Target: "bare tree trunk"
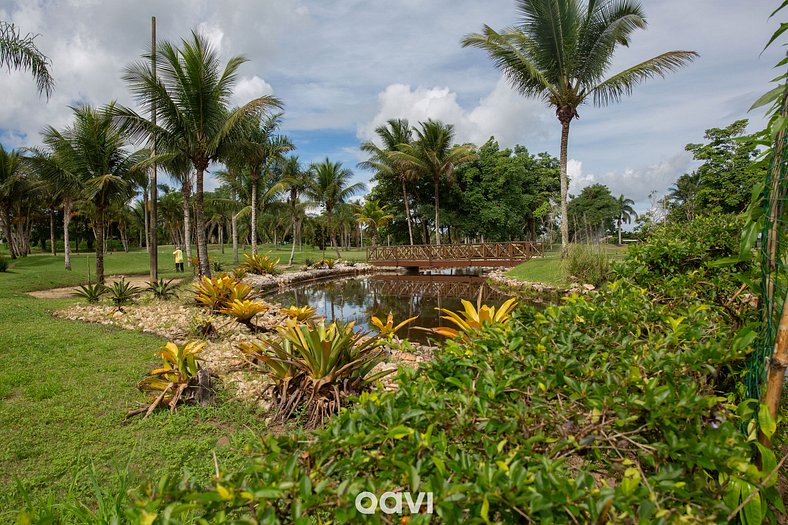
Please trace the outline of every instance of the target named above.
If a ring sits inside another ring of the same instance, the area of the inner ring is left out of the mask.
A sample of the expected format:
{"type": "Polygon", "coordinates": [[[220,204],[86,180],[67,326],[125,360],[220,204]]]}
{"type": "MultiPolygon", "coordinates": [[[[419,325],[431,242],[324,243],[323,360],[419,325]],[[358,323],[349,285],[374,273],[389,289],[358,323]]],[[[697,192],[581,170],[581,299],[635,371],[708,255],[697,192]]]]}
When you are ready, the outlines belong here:
{"type": "Polygon", "coordinates": [[[64,266],[67,271],[71,271],[71,256],[69,238],[69,227],[71,219],[71,200],[67,198],[63,203],[63,211],[64,215],[63,219],[64,239],[64,266]]]}
{"type": "MultiPolygon", "coordinates": [[[[785,381],[785,372],[788,367],[788,296],[783,303],[781,318],[779,324],[772,355],[769,364],[766,386],[766,391],[764,396],[763,403],[769,411],[773,420],[777,421],[781,397],[785,381]]],[[[761,433],[759,437],[760,442],[769,447],[771,446],[770,439],[761,433]]]]}
{"type": "Polygon", "coordinates": [[[183,238],[185,246],[186,262],[187,266],[191,265],[192,250],[191,239],[191,215],[190,211],[191,195],[191,177],[188,175],[181,188],[183,203],[184,231],[183,238]]]}
{"type": "Polygon", "coordinates": [[[340,257],[340,252],[339,247],[336,241],[336,235],[333,227],[332,216],[332,210],[327,207],[327,212],[328,226],[331,242],[336,251],[337,257],[338,260],[340,257]]]}
{"type": "Polygon", "coordinates": [[[251,178],[252,191],[251,200],[251,246],[253,255],[257,255],[257,238],[256,234],[257,226],[257,191],[259,175],[252,171],[251,178]]]}
{"type": "Polygon", "coordinates": [[[292,265],[293,263],[295,251],[296,242],[297,228],[297,220],[294,212],[293,214],[292,229],[293,230],[292,243],[291,252],[289,260],[288,265],[292,265]]]}
{"type": "Polygon", "coordinates": [[[434,188],[435,194],[434,198],[435,206],[435,244],[439,246],[440,244],[440,229],[439,206],[439,185],[440,179],[437,173],[434,178],[434,188]]]}
{"type": "Polygon", "coordinates": [[[221,249],[221,253],[223,254],[225,253],[224,236],[224,224],[219,224],[218,226],[219,242],[221,249]]]}
{"type": "Polygon", "coordinates": [[[3,209],[3,220],[4,234],[6,238],[8,245],[9,252],[11,259],[16,259],[16,252],[12,233],[11,228],[11,224],[10,213],[7,209],[3,209]]]}
{"type": "Polygon", "coordinates": [[[561,195],[560,199],[561,217],[560,229],[561,233],[561,258],[565,258],[568,253],[569,240],[568,223],[568,215],[567,200],[568,186],[567,163],[569,128],[571,119],[571,115],[568,119],[562,119],[562,128],[560,150],[560,175],[561,195]]]}
{"type": "Polygon", "coordinates": [[[231,220],[231,232],[233,248],[233,256],[234,264],[238,265],[239,261],[238,236],[237,231],[237,214],[233,214],[231,220]]]}
{"type": "Polygon", "coordinates": [[[201,166],[196,169],[195,219],[197,232],[197,248],[199,263],[199,275],[210,277],[211,273],[208,255],[208,248],[206,236],[206,229],[204,213],[204,171],[205,167],[201,166]]]}
{"type": "Polygon", "coordinates": [[[102,284],[104,283],[104,252],[105,248],[104,241],[104,211],[99,207],[97,207],[96,216],[94,223],[94,234],[96,242],[95,247],[96,263],[96,282],[102,284]]]}
{"type": "Polygon", "coordinates": [[[50,233],[51,255],[56,257],[55,236],[54,230],[55,218],[55,211],[54,206],[50,206],[49,212],[50,224],[50,233]]]}
{"type": "Polygon", "coordinates": [[[401,177],[402,188],[406,219],[408,229],[409,237],[409,241],[412,246],[413,244],[413,236],[411,220],[411,216],[409,206],[408,197],[406,188],[405,179],[401,177]]]}
{"type": "Polygon", "coordinates": [[[618,224],[618,244],[619,246],[622,245],[622,222],[620,218],[619,217],[618,224]]]}
{"type": "Polygon", "coordinates": [[[149,255],[150,251],[150,238],[149,215],[149,205],[148,188],[146,184],[143,194],[144,221],[145,237],[145,243],[146,251],[149,255]]]}

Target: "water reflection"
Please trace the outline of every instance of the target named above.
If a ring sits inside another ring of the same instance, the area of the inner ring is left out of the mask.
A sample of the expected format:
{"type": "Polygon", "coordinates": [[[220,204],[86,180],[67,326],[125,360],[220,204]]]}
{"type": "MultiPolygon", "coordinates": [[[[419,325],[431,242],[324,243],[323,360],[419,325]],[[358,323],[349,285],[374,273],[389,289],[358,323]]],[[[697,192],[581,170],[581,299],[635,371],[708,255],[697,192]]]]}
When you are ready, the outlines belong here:
{"type": "Polygon", "coordinates": [[[454,310],[461,309],[460,299],[467,299],[475,303],[480,294],[484,304],[499,306],[508,296],[488,286],[482,276],[469,272],[459,272],[455,270],[414,275],[380,274],[312,283],[291,288],[286,291],[267,296],[266,300],[288,306],[300,306],[309,305],[317,309],[318,315],[325,316],[329,321],[337,319],[354,322],[365,330],[373,330],[368,320],[374,315],[383,318],[390,312],[394,313],[395,323],[412,316],[419,316],[411,325],[402,329],[398,335],[420,343],[427,343],[428,339],[437,337],[414,327],[435,327],[447,324],[434,308],[439,307],[454,310]]]}

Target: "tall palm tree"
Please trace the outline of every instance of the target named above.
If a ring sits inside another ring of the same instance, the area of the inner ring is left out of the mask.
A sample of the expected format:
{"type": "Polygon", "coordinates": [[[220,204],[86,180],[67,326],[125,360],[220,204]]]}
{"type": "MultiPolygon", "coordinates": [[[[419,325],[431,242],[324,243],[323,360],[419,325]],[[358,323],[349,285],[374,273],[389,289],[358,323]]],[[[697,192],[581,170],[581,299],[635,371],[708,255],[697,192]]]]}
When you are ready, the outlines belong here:
{"type": "Polygon", "coordinates": [[[390,152],[390,156],[424,175],[432,178],[434,185],[435,227],[435,244],[440,246],[440,181],[444,179],[451,180],[456,167],[476,159],[475,148],[471,145],[453,145],[454,135],[454,126],[430,119],[425,122],[420,123],[420,128],[416,130],[416,140],[409,144],[403,144],[399,150],[390,152]]]}
{"type": "Polygon", "coordinates": [[[4,235],[8,244],[9,253],[12,259],[16,259],[18,254],[21,255],[18,248],[15,244],[12,229],[13,216],[12,211],[15,202],[20,198],[21,186],[23,175],[23,166],[22,157],[17,151],[13,150],[7,151],[0,143],[0,221],[2,221],[4,235]]]}
{"type": "Polygon", "coordinates": [[[301,226],[300,222],[302,217],[298,206],[299,202],[299,197],[305,193],[313,184],[313,170],[304,170],[301,165],[297,156],[290,156],[285,159],[282,164],[282,183],[288,195],[287,199],[291,215],[293,232],[291,252],[288,264],[292,265],[294,259],[296,240],[301,234],[301,226]]]}
{"type": "Polygon", "coordinates": [[[622,223],[630,223],[632,219],[637,219],[637,214],[633,207],[635,203],[633,200],[626,198],[623,194],[618,197],[619,214],[617,218],[618,234],[618,244],[622,245],[622,223]]]}
{"type": "Polygon", "coordinates": [[[251,194],[251,245],[253,254],[257,254],[257,222],[258,200],[258,187],[261,176],[269,175],[272,164],[295,147],[287,137],[275,133],[281,124],[282,113],[270,115],[264,119],[256,116],[248,120],[246,129],[233,152],[234,161],[247,166],[250,173],[252,187],[251,194]]]}
{"type": "Polygon", "coordinates": [[[82,197],[89,205],[95,238],[96,266],[96,279],[100,284],[104,281],[104,248],[106,214],[114,204],[127,202],[135,193],[135,188],[143,184],[144,169],[140,166],[149,153],[143,150],[130,153],[127,148],[128,133],[114,119],[116,109],[113,103],[101,109],[84,106],[73,108],[74,122],[60,133],[55,140],[64,142],[57,145],[57,152],[64,156],[63,164],[73,177],[78,178],[82,197]]]}
{"type": "Polygon", "coordinates": [[[566,255],[569,243],[567,201],[567,154],[570,122],[579,115],[577,109],[590,98],[596,106],[605,106],[630,94],[635,86],[655,76],[663,76],[687,64],[699,55],[692,51],[669,51],[605,78],[617,45],[629,46],[632,32],[647,27],[643,11],[638,3],[625,0],[516,0],[521,19],[517,26],[498,32],[485,25],[482,33],[468,34],[462,41],[463,47],[475,47],[485,50],[510,83],[523,95],[542,99],[555,110],[561,126],[560,159],[562,256],[566,255]]]}
{"type": "Polygon", "coordinates": [[[147,59],[126,67],[124,79],[147,115],[153,107],[157,115],[157,125],[130,108],[118,108],[118,116],[140,140],[155,140],[157,150],[165,151],[160,160],[169,155],[183,155],[191,161],[195,171],[196,189],[194,198],[200,275],[210,275],[204,206],[204,174],[212,162],[227,157],[233,144],[239,140],[244,127],[244,120],[268,108],[281,106],[279,100],[271,96],[259,97],[238,108],[230,110],[228,106],[239,67],[247,60],[242,56],[231,57],[222,69],[218,53],[203,35],[193,31],[189,40],[182,40],[180,48],[170,42],[158,43],[156,49],[159,76],[155,76],[147,59]]]}
{"type": "Polygon", "coordinates": [[[371,233],[373,246],[377,246],[379,229],[389,223],[395,217],[389,213],[386,206],[381,206],[377,200],[365,200],[364,204],[356,206],[355,213],[355,217],[358,222],[369,227],[371,233]]]}
{"type": "Polygon", "coordinates": [[[410,164],[401,161],[391,156],[391,152],[398,151],[412,142],[412,130],[407,119],[391,119],[383,126],[378,127],[375,131],[382,143],[382,147],[377,146],[372,140],[362,144],[360,149],[370,155],[370,159],[359,164],[359,166],[377,171],[379,176],[388,177],[394,177],[400,181],[402,187],[405,212],[410,244],[413,245],[413,234],[406,181],[415,176],[414,170],[410,164]]]}
{"type": "Polygon", "coordinates": [[[0,65],[15,69],[30,70],[36,82],[39,93],[44,93],[48,99],[54,87],[54,80],[49,70],[50,61],[37,47],[34,41],[36,36],[29,33],[23,37],[15,25],[4,21],[0,21],[0,65]]]}
{"type": "Polygon", "coordinates": [[[322,162],[313,164],[311,168],[314,179],[306,194],[315,201],[325,207],[328,229],[332,245],[336,250],[337,258],[340,257],[339,246],[336,241],[336,235],[334,230],[332,214],[337,205],[345,202],[348,198],[365,190],[365,185],[361,183],[350,184],[350,180],[353,175],[352,171],[342,167],[341,162],[332,162],[327,158],[322,162]]]}

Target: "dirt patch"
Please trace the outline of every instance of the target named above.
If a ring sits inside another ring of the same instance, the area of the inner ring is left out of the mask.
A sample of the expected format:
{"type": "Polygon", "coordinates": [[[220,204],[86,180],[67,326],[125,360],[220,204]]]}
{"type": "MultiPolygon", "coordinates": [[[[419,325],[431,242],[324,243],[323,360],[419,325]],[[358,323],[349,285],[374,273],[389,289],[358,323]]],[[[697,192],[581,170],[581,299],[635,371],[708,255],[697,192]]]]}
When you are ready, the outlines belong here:
{"type": "MultiPolygon", "coordinates": [[[[36,298],[43,299],[58,299],[73,298],[78,286],[68,287],[43,290],[28,292],[28,294],[36,298]]],[[[150,281],[149,276],[134,275],[130,276],[115,275],[109,276],[105,279],[106,284],[109,285],[124,278],[128,282],[137,287],[146,288],[150,281]]],[[[179,284],[184,278],[174,278],[172,284],[179,284]]]]}

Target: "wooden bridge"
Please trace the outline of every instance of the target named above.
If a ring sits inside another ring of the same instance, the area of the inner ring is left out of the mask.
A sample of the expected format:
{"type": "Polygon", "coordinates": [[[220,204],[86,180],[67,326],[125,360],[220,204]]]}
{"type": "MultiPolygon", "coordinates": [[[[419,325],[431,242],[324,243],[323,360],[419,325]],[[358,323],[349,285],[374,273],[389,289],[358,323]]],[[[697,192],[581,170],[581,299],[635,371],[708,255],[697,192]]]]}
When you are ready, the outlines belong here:
{"type": "Polygon", "coordinates": [[[506,267],[515,266],[530,258],[543,255],[543,247],[541,242],[522,241],[510,242],[452,245],[421,245],[379,246],[367,248],[367,260],[371,265],[388,267],[425,268],[489,267],[501,266],[506,267]]]}

